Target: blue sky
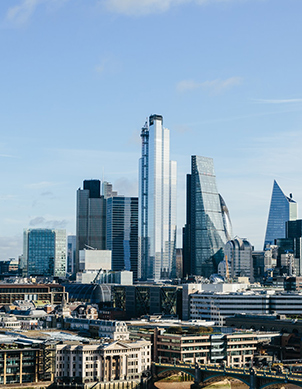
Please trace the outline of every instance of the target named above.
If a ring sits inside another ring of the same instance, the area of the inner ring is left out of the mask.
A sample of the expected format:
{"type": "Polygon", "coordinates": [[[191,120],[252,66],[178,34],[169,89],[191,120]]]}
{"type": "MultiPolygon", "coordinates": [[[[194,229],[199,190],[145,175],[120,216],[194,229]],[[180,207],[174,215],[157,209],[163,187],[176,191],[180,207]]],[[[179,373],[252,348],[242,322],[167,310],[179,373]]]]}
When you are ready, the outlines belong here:
{"type": "Polygon", "coordinates": [[[277,181],[286,194],[292,192],[295,199],[302,205],[302,131],[301,24],[302,0],[14,0],[0,0],[0,181],[0,260],[22,254],[22,228],[58,227],[75,234],[75,192],[84,179],[103,177],[114,184],[115,189],[125,195],[137,195],[138,161],[140,154],[140,129],[148,115],[156,113],[164,115],[164,125],[171,130],[171,157],[178,162],[178,246],[181,246],[180,232],[185,220],[185,176],[190,170],[190,156],[195,154],[214,158],[218,188],[229,207],[235,235],[248,238],[257,250],[262,248],[273,181],[277,181]]]}

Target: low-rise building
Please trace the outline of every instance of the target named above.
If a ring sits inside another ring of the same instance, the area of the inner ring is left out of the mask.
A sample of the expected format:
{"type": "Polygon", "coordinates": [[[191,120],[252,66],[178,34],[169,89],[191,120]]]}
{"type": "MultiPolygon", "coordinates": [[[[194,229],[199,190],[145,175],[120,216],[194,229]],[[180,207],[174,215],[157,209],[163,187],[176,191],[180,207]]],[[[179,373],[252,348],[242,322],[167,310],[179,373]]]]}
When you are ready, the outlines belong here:
{"type": "Polygon", "coordinates": [[[274,334],[260,334],[248,332],[236,332],[229,334],[195,334],[168,334],[170,333],[158,334],[155,338],[155,342],[154,346],[155,354],[155,360],[163,362],[172,363],[179,361],[187,363],[200,363],[204,364],[213,363],[219,363],[223,362],[229,365],[237,367],[249,366],[252,362],[259,343],[263,341],[263,335],[270,339],[274,334]]]}
{"type": "Polygon", "coordinates": [[[65,287],[59,284],[0,284],[0,305],[7,304],[11,305],[15,300],[23,300],[27,301],[46,300],[53,304],[60,304],[64,298],[68,302],[68,293],[65,292],[65,287]]]}
{"type": "Polygon", "coordinates": [[[107,338],[115,340],[129,340],[129,332],[126,323],[122,321],[98,320],[85,319],[75,318],[64,318],[64,324],[65,328],[72,330],[89,332],[92,335],[97,336],[103,338],[107,338]]]}
{"type": "Polygon", "coordinates": [[[286,315],[293,315],[302,314],[302,293],[294,292],[277,292],[273,290],[262,290],[260,291],[249,291],[230,293],[217,293],[199,292],[193,293],[189,296],[190,304],[190,318],[195,319],[214,320],[217,325],[223,325],[226,317],[231,316],[238,313],[255,314],[263,315],[267,314],[276,313],[286,315]]]}
{"type": "Polygon", "coordinates": [[[60,344],[56,346],[56,378],[57,382],[74,382],[83,383],[99,381],[100,382],[108,381],[138,379],[143,372],[150,369],[151,363],[151,342],[143,340],[134,342],[120,341],[121,340],[110,343],[80,344],[60,344]]]}

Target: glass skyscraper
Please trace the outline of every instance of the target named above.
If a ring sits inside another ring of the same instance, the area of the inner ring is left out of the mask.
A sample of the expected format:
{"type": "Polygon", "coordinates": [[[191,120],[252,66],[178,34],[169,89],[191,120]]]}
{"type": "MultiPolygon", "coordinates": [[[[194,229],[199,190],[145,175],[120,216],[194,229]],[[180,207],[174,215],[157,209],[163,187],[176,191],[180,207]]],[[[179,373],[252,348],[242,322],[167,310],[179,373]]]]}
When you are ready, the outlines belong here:
{"type": "Polygon", "coordinates": [[[231,224],[228,210],[224,201],[217,191],[216,180],[214,169],[213,159],[200,156],[191,156],[191,174],[187,176],[187,220],[184,232],[184,275],[197,275],[209,278],[211,274],[216,273],[217,269],[218,263],[224,259],[224,254],[223,249],[228,239],[232,234],[231,224]]]}
{"type": "Polygon", "coordinates": [[[138,273],[138,197],[125,197],[119,196],[117,197],[111,197],[106,200],[107,209],[106,232],[107,250],[112,250],[112,270],[115,271],[127,270],[133,272],[133,279],[137,281],[138,273]]]}
{"type": "Polygon", "coordinates": [[[75,272],[76,251],[76,235],[68,235],[67,238],[67,273],[72,274],[75,272]]]}
{"type": "Polygon", "coordinates": [[[65,277],[66,271],[66,230],[40,229],[25,229],[23,236],[23,253],[27,276],[65,277]]]}
{"type": "Polygon", "coordinates": [[[145,280],[148,278],[156,280],[168,278],[175,275],[175,266],[176,220],[176,171],[177,169],[175,161],[170,161],[170,131],[163,127],[163,117],[160,115],[152,115],[146,123],[141,132],[142,144],[142,156],[140,160],[139,181],[139,278],[145,280]]]}
{"type": "Polygon", "coordinates": [[[83,189],[79,188],[77,192],[76,230],[76,257],[75,272],[79,272],[79,251],[91,247],[95,249],[102,250],[106,250],[106,202],[103,195],[101,197],[101,182],[98,180],[85,180],[83,184],[83,189]]]}
{"type": "Polygon", "coordinates": [[[275,239],[282,238],[286,238],[286,222],[298,219],[297,218],[297,204],[292,198],[292,194],[288,197],[284,194],[277,182],[274,180],[273,188],[270,207],[265,238],[264,247],[265,250],[266,245],[274,245],[275,239]]]}

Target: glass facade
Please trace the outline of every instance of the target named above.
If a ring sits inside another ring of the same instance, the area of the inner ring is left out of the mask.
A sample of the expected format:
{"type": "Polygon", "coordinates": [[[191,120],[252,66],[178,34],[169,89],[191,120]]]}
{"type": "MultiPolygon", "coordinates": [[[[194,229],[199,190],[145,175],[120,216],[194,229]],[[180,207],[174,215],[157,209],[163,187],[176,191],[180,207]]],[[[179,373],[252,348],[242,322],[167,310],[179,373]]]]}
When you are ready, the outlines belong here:
{"type": "Polygon", "coordinates": [[[77,194],[76,234],[76,261],[75,272],[79,271],[79,250],[85,249],[89,246],[99,250],[106,250],[106,202],[103,196],[100,195],[101,184],[99,180],[85,180],[83,184],[83,189],[78,189],[77,194]]]}
{"type": "Polygon", "coordinates": [[[75,271],[75,266],[76,246],[76,236],[74,235],[70,235],[68,236],[67,237],[67,273],[73,274],[75,271]]]}
{"type": "Polygon", "coordinates": [[[27,274],[29,276],[45,276],[54,277],[52,276],[64,277],[66,272],[66,230],[36,229],[29,229],[24,231],[24,243],[23,254],[26,262],[27,274]]]}
{"type": "Polygon", "coordinates": [[[112,197],[107,199],[107,218],[106,222],[107,242],[107,250],[112,250],[112,271],[118,271],[125,270],[132,271],[134,280],[137,280],[138,274],[138,197],[112,197]]]}
{"type": "Polygon", "coordinates": [[[279,238],[286,238],[286,222],[292,220],[297,220],[297,203],[292,199],[291,194],[289,198],[285,195],[275,180],[274,181],[273,188],[270,207],[267,225],[265,240],[264,245],[264,250],[267,244],[273,245],[275,240],[279,238]]]}
{"type": "Polygon", "coordinates": [[[159,115],[151,115],[148,122],[142,129],[141,135],[142,141],[142,157],[140,161],[139,218],[139,278],[144,279],[150,278],[156,280],[168,278],[175,273],[175,258],[176,224],[176,162],[170,160],[170,135],[169,130],[163,127],[163,118],[159,115]]]}
{"type": "Polygon", "coordinates": [[[227,239],[227,229],[229,234],[231,233],[231,227],[229,215],[225,203],[217,191],[213,160],[212,158],[197,156],[191,156],[191,173],[187,180],[187,223],[185,229],[186,241],[189,248],[185,247],[184,254],[186,252],[185,261],[190,261],[190,267],[184,266],[187,272],[196,275],[203,276],[208,278],[212,274],[217,272],[218,263],[223,260],[224,256],[223,249],[227,239]],[[189,259],[187,256],[189,252],[189,259]]]}

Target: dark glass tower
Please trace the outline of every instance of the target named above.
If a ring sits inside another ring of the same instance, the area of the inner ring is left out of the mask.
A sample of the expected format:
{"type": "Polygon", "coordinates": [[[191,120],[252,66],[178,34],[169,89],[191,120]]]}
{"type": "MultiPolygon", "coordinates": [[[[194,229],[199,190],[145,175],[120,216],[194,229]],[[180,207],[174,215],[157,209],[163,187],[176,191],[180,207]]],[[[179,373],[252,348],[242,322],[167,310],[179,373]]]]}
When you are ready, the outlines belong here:
{"type": "Polygon", "coordinates": [[[297,218],[297,204],[292,198],[292,194],[288,197],[285,195],[275,180],[274,181],[273,188],[270,207],[265,238],[264,246],[264,250],[267,244],[273,245],[275,240],[279,238],[286,238],[286,222],[298,219],[297,218]]]}
{"type": "Polygon", "coordinates": [[[138,263],[138,197],[112,197],[107,199],[107,229],[107,250],[112,250],[112,270],[116,271],[127,270],[133,272],[133,279],[137,281],[138,263]]]}
{"type": "Polygon", "coordinates": [[[184,275],[192,274],[207,277],[216,272],[218,264],[224,257],[223,249],[228,237],[232,235],[230,219],[228,210],[224,201],[217,191],[215,174],[214,170],[213,159],[199,156],[192,156],[191,165],[191,174],[187,176],[187,220],[183,235],[184,241],[184,275]]]}
{"type": "Polygon", "coordinates": [[[106,250],[106,202],[104,198],[100,193],[101,184],[99,180],[85,180],[83,184],[83,189],[78,188],[77,195],[76,229],[76,261],[75,272],[78,272],[79,268],[79,250],[82,250],[88,247],[92,247],[99,250],[106,250]]]}

